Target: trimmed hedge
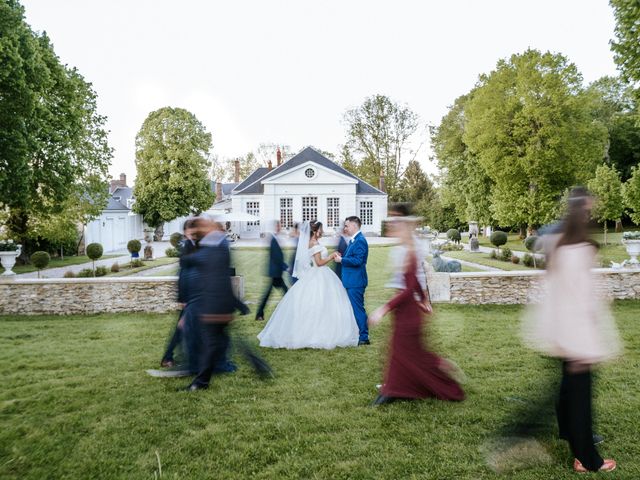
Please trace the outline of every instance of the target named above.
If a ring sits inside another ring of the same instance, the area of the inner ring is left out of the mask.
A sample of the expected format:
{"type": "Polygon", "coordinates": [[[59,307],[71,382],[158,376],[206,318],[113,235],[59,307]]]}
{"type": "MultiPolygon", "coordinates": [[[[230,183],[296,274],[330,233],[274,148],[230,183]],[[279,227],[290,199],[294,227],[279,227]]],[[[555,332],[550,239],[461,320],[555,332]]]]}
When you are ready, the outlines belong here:
{"type": "Polygon", "coordinates": [[[142,247],[141,243],[139,240],[133,239],[134,240],[130,240],[127,244],[127,248],[130,253],[139,253],[142,247]]]}
{"type": "Polygon", "coordinates": [[[86,248],[86,253],[89,258],[94,261],[102,257],[103,253],[103,248],[101,244],[97,243],[90,243],[86,248]]]}

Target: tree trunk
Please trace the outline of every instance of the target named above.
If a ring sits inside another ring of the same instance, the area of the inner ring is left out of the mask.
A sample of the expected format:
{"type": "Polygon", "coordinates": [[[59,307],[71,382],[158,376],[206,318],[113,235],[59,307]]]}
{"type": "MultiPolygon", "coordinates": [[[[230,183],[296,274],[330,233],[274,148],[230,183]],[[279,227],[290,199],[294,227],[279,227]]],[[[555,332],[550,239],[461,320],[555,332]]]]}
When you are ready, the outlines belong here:
{"type": "Polygon", "coordinates": [[[606,247],[607,243],[607,222],[605,219],[604,224],[604,244],[606,247]]]}
{"type": "Polygon", "coordinates": [[[617,233],[621,233],[623,230],[622,222],[621,219],[617,219],[615,225],[615,232],[617,233]]]}
{"type": "Polygon", "coordinates": [[[154,241],[162,241],[162,239],[164,235],[164,224],[162,224],[156,228],[154,234],[154,241]]]}
{"type": "Polygon", "coordinates": [[[519,227],[519,235],[520,239],[522,239],[526,238],[527,234],[527,225],[525,224],[521,224],[519,227]]]}

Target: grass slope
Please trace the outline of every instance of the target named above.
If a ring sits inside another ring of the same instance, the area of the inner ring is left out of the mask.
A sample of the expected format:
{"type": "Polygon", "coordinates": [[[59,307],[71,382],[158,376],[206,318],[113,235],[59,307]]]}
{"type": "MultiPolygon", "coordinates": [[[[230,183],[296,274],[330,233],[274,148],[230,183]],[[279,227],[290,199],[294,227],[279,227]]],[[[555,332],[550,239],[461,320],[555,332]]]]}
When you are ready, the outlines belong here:
{"type": "MultiPolygon", "coordinates": [[[[143,370],[157,364],[169,330],[176,318],[172,315],[107,315],[64,317],[2,317],[1,351],[3,387],[0,394],[0,479],[74,478],[147,479],[158,473],[156,451],[160,457],[164,478],[343,478],[348,479],[389,478],[477,479],[498,478],[487,466],[483,448],[526,398],[553,372],[546,361],[521,347],[517,334],[518,306],[440,306],[432,327],[431,344],[459,364],[468,375],[467,400],[457,404],[432,400],[395,404],[376,409],[367,406],[375,395],[374,385],[380,382],[389,324],[374,332],[372,347],[318,351],[262,350],[278,377],[265,383],[257,380],[243,363],[236,374],[216,378],[210,390],[193,394],[174,391],[187,383],[185,379],[159,379],[146,376],[143,370]]],[[[638,302],[617,303],[615,310],[628,347],[625,358],[602,369],[597,388],[598,432],[608,438],[600,451],[617,459],[621,467],[607,478],[639,478],[640,446],[637,441],[639,345],[638,302]]],[[[509,473],[508,479],[575,479],[567,446],[550,435],[540,438],[553,462],[509,473]]],[[[262,326],[245,316],[235,324],[235,332],[253,338],[262,326]]]]}

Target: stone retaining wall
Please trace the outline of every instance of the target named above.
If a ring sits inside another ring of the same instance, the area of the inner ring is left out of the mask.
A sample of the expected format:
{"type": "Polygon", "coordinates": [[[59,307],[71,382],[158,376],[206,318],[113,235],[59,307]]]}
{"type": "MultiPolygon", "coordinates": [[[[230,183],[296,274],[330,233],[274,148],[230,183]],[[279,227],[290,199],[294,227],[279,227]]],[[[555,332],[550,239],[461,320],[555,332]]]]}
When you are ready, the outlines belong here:
{"type": "MultiPolygon", "coordinates": [[[[176,296],[177,276],[165,276],[163,277],[110,277],[92,278],[4,280],[0,282],[0,314],[38,315],[43,314],[78,314],[112,312],[146,312],[163,313],[177,310],[176,296]]],[[[242,277],[232,277],[233,288],[239,298],[244,298],[244,282],[242,277]]]]}
{"type": "MultiPolygon", "coordinates": [[[[449,274],[449,298],[441,300],[461,304],[526,304],[540,298],[544,281],[545,271],[514,271],[512,272],[474,272],[449,274]]],[[[594,269],[594,273],[598,276],[598,291],[611,299],[640,299],[640,270],[624,269],[620,270],[604,269],[594,269]]]]}
{"type": "MultiPolygon", "coordinates": [[[[177,277],[104,277],[83,279],[31,279],[7,281],[0,281],[0,314],[70,314],[116,312],[164,312],[175,311],[178,307],[175,301],[177,277]]],[[[543,271],[520,271],[516,272],[494,272],[434,273],[429,274],[430,291],[433,301],[463,304],[524,304],[535,300],[541,294],[544,277],[543,271]]],[[[615,299],[640,299],[640,270],[623,270],[597,269],[599,287],[606,296],[615,299]]],[[[242,277],[233,277],[234,289],[239,298],[244,298],[244,282],[242,277]]]]}

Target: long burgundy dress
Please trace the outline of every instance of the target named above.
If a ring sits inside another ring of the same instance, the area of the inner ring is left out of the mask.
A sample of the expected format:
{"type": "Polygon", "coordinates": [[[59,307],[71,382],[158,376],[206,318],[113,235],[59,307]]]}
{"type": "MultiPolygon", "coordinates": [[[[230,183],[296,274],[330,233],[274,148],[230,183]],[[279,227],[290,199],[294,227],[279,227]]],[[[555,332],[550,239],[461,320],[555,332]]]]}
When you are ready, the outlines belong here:
{"type": "Polygon", "coordinates": [[[442,359],[435,354],[426,350],[423,344],[422,338],[424,319],[415,297],[414,292],[424,301],[425,297],[416,276],[417,267],[415,255],[409,261],[407,269],[404,273],[405,288],[390,300],[387,304],[388,309],[394,311],[394,319],[389,361],[387,368],[385,381],[381,389],[381,394],[388,397],[405,398],[422,398],[433,397],[443,400],[459,401],[464,399],[464,392],[457,382],[448,375],[442,359]]]}

